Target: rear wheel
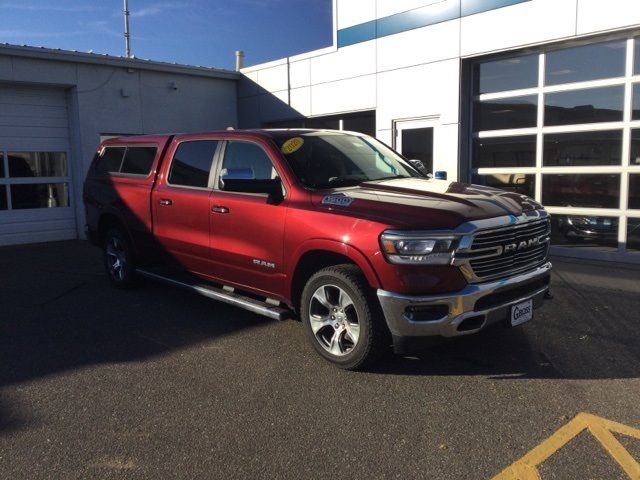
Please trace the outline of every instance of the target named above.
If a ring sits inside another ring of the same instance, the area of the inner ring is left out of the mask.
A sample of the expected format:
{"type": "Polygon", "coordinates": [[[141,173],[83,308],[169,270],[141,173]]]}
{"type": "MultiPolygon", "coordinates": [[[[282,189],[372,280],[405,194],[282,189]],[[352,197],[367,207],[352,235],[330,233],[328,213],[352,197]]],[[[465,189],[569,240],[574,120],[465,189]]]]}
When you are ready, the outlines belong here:
{"type": "Polygon", "coordinates": [[[119,228],[112,228],[107,231],[103,239],[103,255],[105,268],[109,278],[114,285],[119,288],[129,288],[134,284],[135,276],[135,269],[132,249],[129,241],[123,230],[119,228]]]}
{"type": "Polygon", "coordinates": [[[363,368],[374,362],[389,346],[389,332],[383,320],[378,303],[361,271],[355,265],[339,265],[322,269],[311,277],[303,290],[301,302],[301,315],[305,330],[315,350],[324,358],[344,369],[354,370],[363,368]]]}

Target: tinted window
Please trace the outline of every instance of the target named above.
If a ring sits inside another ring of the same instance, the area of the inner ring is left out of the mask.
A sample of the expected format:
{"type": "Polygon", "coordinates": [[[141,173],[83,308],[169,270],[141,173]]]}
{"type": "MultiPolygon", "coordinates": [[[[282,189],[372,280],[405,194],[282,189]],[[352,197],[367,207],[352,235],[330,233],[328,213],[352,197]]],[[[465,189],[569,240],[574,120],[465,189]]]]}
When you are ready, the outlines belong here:
{"type": "Polygon", "coordinates": [[[105,147],[96,165],[95,170],[97,174],[105,174],[109,172],[119,172],[122,161],[125,151],[125,147],[105,147]]]}
{"type": "Polygon", "coordinates": [[[633,209],[640,209],[640,174],[630,174],[629,179],[629,189],[628,208],[633,209]]]}
{"type": "Polygon", "coordinates": [[[632,120],[636,120],[640,119],[640,84],[633,84],[632,113],[632,120]]]}
{"type": "Polygon", "coordinates": [[[538,55],[528,55],[492,61],[477,64],[474,69],[474,92],[478,94],[498,92],[525,88],[536,87],[538,82],[538,55]]]}
{"type": "Polygon", "coordinates": [[[365,112],[350,114],[345,114],[343,117],[343,130],[363,133],[372,136],[376,136],[376,116],[374,110],[369,112],[365,112]]]}
{"type": "Polygon", "coordinates": [[[5,176],[4,169],[4,152],[1,152],[0,150],[0,178],[2,178],[5,176]]]}
{"type": "Polygon", "coordinates": [[[618,218],[614,217],[575,215],[557,215],[553,214],[551,218],[551,241],[552,245],[556,245],[587,248],[602,247],[617,249],[618,243],[618,218]]]}
{"type": "Polygon", "coordinates": [[[623,112],[624,86],[619,86],[595,88],[545,94],[545,125],[561,125],[615,121],[622,121],[623,112]]]}
{"type": "Polygon", "coordinates": [[[526,195],[533,198],[535,195],[535,174],[530,174],[512,173],[508,174],[477,175],[473,175],[473,182],[478,184],[526,195]]]}
{"type": "Polygon", "coordinates": [[[634,71],[635,75],[640,73],[640,38],[636,38],[634,44],[635,42],[635,50],[634,48],[635,54],[634,71]]]}
{"type": "Polygon", "coordinates": [[[530,95],[503,99],[499,99],[474,103],[474,128],[476,131],[485,130],[506,129],[535,127],[537,122],[537,95],[530,95]]]}
{"type": "Polygon", "coordinates": [[[0,210],[6,210],[8,207],[7,203],[6,190],[7,187],[3,185],[0,185],[0,210]]]}
{"type": "Polygon", "coordinates": [[[534,167],[536,160],[536,139],[535,135],[491,138],[474,139],[473,168],[516,167],[534,167]]]}
{"type": "Polygon", "coordinates": [[[57,184],[14,184],[10,186],[12,209],[19,209],[46,208],[64,207],[68,207],[69,203],[68,184],[63,183],[57,184]]]}
{"type": "Polygon", "coordinates": [[[554,51],[546,53],[545,84],[550,85],[591,80],[605,78],[624,76],[625,72],[626,40],[587,45],[554,51]]]}
{"type": "Polygon", "coordinates": [[[421,128],[405,129],[401,130],[402,140],[402,154],[408,159],[416,159],[422,161],[427,172],[433,172],[433,127],[427,127],[421,128]]]}
{"type": "Polygon", "coordinates": [[[225,149],[224,159],[220,176],[221,178],[242,179],[258,179],[263,180],[276,178],[277,174],[273,166],[271,161],[264,150],[256,144],[247,142],[229,141],[225,149]]]}
{"type": "Polygon", "coordinates": [[[582,166],[621,165],[622,135],[621,129],[614,131],[602,131],[556,134],[548,134],[544,136],[544,147],[543,166],[582,166]]]}
{"type": "Polygon", "coordinates": [[[180,143],[174,155],[172,164],[168,180],[170,184],[205,188],[208,186],[209,176],[214,154],[217,147],[218,141],[214,140],[208,140],[204,141],[192,141],[180,143]]]}
{"type": "Polygon", "coordinates": [[[304,123],[306,128],[319,129],[328,129],[339,130],[340,122],[340,116],[327,116],[325,117],[317,117],[305,119],[304,123]]]}
{"type": "Polygon", "coordinates": [[[150,172],[156,153],[156,147],[128,147],[121,168],[121,173],[141,175],[146,175],[150,172]]]}
{"type": "Polygon", "coordinates": [[[550,206],[555,206],[605,208],[618,208],[620,196],[620,174],[544,174],[542,181],[542,204],[550,206]]]}

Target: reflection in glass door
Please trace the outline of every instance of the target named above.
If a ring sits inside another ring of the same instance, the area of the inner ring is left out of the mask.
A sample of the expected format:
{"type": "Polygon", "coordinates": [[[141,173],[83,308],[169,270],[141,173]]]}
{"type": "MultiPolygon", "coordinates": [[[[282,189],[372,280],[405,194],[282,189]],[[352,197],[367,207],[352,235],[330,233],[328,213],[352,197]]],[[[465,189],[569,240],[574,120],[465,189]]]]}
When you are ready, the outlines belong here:
{"type": "Polygon", "coordinates": [[[436,123],[433,119],[423,120],[399,121],[394,122],[395,128],[395,149],[408,159],[413,160],[420,160],[423,164],[427,172],[433,173],[434,143],[434,135],[436,123]]]}
{"type": "Polygon", "coordinates": [[[557,45],[546,47],[535,53],[527,52],[478,60],[473,63],[471,114],[469,118],[473,130],[470,145],[471,181],[531,196],[542,202],[552,216],[552,253],[586,258],[627,260],[640,264],[640,37],[622,35],[618,38],[604,38],[591,44],[557,45]]]}

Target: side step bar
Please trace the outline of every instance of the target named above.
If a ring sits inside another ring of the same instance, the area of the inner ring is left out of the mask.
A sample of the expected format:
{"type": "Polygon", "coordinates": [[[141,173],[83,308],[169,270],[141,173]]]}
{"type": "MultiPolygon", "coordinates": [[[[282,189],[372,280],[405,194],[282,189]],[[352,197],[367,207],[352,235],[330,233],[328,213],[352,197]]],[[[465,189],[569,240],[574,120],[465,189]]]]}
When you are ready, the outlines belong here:
{"type": "Polygon", "coordinates": [[[292,317],[292,313],[289,309],[278,306],[235,293],[201,283],[198,283],[197,279],[179,279],[144,269],[137,269],[135,273],[147,278],[194,292],[209,298],[229,304],[279,321],[287,319],[292,317]]]}

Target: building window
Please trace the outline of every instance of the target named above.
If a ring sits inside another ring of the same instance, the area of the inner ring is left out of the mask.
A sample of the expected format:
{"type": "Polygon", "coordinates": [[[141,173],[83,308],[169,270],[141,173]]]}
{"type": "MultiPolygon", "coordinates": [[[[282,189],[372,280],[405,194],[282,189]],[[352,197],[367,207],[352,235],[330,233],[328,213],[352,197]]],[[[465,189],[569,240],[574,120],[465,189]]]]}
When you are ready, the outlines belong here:
{"type": "Polygon", "coordinates": [[[553,134],[544,134],[543,139],[543,166],[593,166],[620,165],[622,157],[623,132],[621,129],[612,131],[576,132],[553,134]]]}
{"type": "Polygon", "coordinates": [[[70,206],[70,176],[66,152],[18,151],[1,151],[0,156],[0,211],[51,208],[62,208],[70,206]]]}
{"type": "Polygon", "coordinates": [[[475,65],[474,79],[476,92],[482,94],[529,88],[537,86],[538,80],[538,55],[526,55],[479,63],[475,65]]]}
{"type": "Polygon", "coordinates": [[[626,41],[622,40],[611,41],[551,51],[546,54],[545,85],[554,85],[615,77],[623,77],[625,73],[625,63],[626,41]]]}
{"type": "Polygon", "coordinates": [[[599,251],[639,253],[640,247],[640,38],[626,37],[584,44],[554,47],[536,52],[475,61],[471,69],[471,108],[470,175],[473,182],[529,195],[545,205],[552,215],[553,245],[588,251],[586,255],[597,257],[599,251]]]}
{"type": "Polygon", "coordinates": [[[623,117],[624,93],[624,86],[614,86],[557,92],[550,92],[545,95],[544,122],[545,126],[568,125],[586,123],[613,122],[621,121],[623,117]]]}
{"type": "Polygon", "coordinates": [[[535,167],[536,157],[536,135],[524,135],[522,136],[500,137],[474,139],[473,168],[528,167],[535,167]]]}

